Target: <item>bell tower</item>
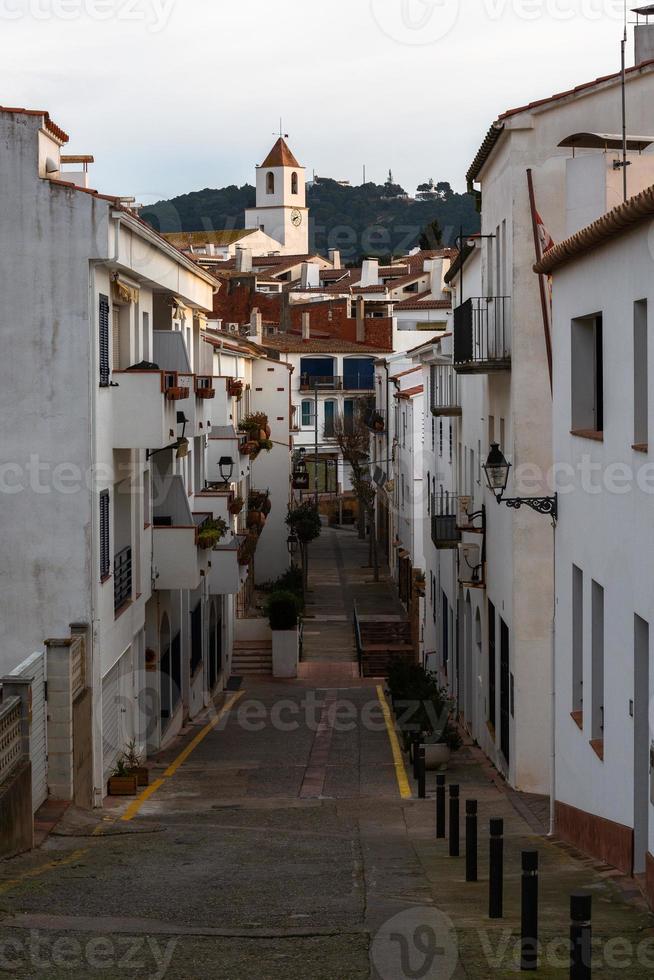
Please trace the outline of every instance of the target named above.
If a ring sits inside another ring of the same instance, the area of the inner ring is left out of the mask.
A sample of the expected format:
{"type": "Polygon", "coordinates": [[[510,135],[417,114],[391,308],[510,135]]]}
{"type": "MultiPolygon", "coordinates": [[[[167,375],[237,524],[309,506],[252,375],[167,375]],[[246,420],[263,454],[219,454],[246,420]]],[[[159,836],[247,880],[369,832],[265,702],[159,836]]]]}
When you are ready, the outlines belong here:
{"type": "Polygon", "coordinates": [[[247,210],[245,214],[245,228],[257,228],[280,243],[281,254],[306,255],[309,249],[309,213],[306,202],[305,168],[299,164],[284,139],[280,137],[262,164],[257,168],[256,181],[256,207],[247,210]]]}

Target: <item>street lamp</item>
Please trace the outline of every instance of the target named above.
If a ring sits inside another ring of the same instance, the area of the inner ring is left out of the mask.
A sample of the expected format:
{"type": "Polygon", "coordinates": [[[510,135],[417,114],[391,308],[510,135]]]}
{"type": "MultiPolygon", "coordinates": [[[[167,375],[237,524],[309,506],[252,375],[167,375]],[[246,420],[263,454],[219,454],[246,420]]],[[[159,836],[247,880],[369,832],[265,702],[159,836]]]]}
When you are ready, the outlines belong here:
{"type": "Polygon", "coordinates": [[[226,484],[230,483],[233,474],[234,466],[234,460],[230,457],[220,457],[219,464],[220,473],[222,481],[226,484]]]}
{"type": "Polygon", "coordinates": [[[555,523],[558,516],[558,499],[556,494],[552,496],[516,498],[505,498],[504,494],[506,490],[511,465],[506,459],[497,443],[492,443],[488,459],[483,466],[488,486],[495,496],[499,505],[503,501],[509,508],[518,510],[524,505],[539,513],[551,516],[555,523]]]}
{"type": "Polygon", "coordinates": [[[295,531],[291,531],[287,540],[287,545],[288,551],[291,557],[295,557],[299,546],[299,539],[296,534],[295,531]]]}

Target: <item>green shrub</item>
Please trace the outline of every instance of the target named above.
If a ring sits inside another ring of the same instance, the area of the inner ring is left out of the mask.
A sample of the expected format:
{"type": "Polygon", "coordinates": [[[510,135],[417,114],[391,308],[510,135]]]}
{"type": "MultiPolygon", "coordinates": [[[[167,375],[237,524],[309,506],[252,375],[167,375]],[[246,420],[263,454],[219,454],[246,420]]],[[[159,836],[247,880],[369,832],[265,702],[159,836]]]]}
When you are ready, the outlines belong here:
{"type": "Polygon", "coordinates": [[[297,627],[299,616],[299,606],[297,596],[291,592],[285,591],[277,591],[270,596],[266,604],[265,610],[270,622],[270,626],[273,631],[280,631],[291,630],[297,627]]]}

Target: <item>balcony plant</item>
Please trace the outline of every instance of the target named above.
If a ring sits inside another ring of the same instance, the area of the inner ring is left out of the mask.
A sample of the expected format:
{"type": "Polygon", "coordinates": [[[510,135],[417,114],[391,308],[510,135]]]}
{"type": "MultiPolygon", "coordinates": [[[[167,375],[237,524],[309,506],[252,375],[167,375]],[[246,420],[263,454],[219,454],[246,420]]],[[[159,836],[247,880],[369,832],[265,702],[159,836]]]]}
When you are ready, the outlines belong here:
{"type": "Polygon", "coordinates": [[[224,537],[227,532],[227,524],[225,520],[220,518],[206,520],[200,528],[198,534],[198,547],[204,550],[212,549],[224,537]]]}
{"type": "Polygon", "coordinates": [[[109,796],[131,796],[136,794],[138,785],[138,781],[137,776],[129,772],[124,756],[120,755],[109,777],[107,789],[109,796]]]}
{"type": "Polygon", "coordinates": [[[272,593],[265,604],[265,610],[272,631],[288,631],[296,628],[299,621],[299,608],[297,596],[293,592],[287,591],[280,591],[272,593]]]}
{"type": "Polygon", "coordinates": [[[439,685],[436,676],[419,665],[396,659],[389,668],[387,684],[398,719],[398,725],[405,750],[409,750],[414,735],[420,735],[426,750],[426,764],[428,769],[438,769],[446,767],[453,752],[461,747],[462,741],[457,728],[452,719],[456,704],[446,690],[439,685]]]}
{"type": "Polygon", "coordinates": [[[262,412],[256,412],[245,416],[239,421],[238,426],[240,431],[248,433],[251,439],[259,441],[262,430],[266,438],[268,435],[268,416],[262,412]]]}
{"type": "Polygon", "coordinates": [[[244,505],[244,500],[241,496],[237,496],[233,498],[228,507],[229,513],[233,516],[238,516],[243,509],[244,505]]]}
{"type": "Polygon", "coordinates": [[[243,393],[243,381],[233,378],[229,378],[227,384],[228,396],[236,398],[240,400],[243,393]]]}

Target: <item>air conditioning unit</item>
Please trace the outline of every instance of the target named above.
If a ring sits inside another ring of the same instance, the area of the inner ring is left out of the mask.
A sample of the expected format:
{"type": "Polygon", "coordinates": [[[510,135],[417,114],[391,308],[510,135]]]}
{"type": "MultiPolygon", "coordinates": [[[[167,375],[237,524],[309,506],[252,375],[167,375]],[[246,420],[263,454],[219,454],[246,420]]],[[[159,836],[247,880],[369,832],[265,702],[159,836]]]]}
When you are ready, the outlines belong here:
{"type": "Polygon", "coordinates": [[[274,336],[278,333],[278,329],[275,325],[270,325],[266,327],[266,335],[269,336],[274,336]]]}
{"type": "Polygon", "coordinates": [[[481,548],[479,544],[462,543],[458,545],[459,571],[459,581],[464,584],[481,584],[483,580],[483,572],[481,554],[481,548]]]}
{"type": "Polygon", "coordinates": [[[239,326],[238,323],[228,323],[227,326],[228,332],[234,334],[238,334],[239,330],[239,326]]]}
{"type": "Polygon", "coordinates": [[[473,509],[473,501],[471,496],[462,496],[458,498],[457,522],[460,527],[467,527],[471,525],[470,515],[473,509]]]}

